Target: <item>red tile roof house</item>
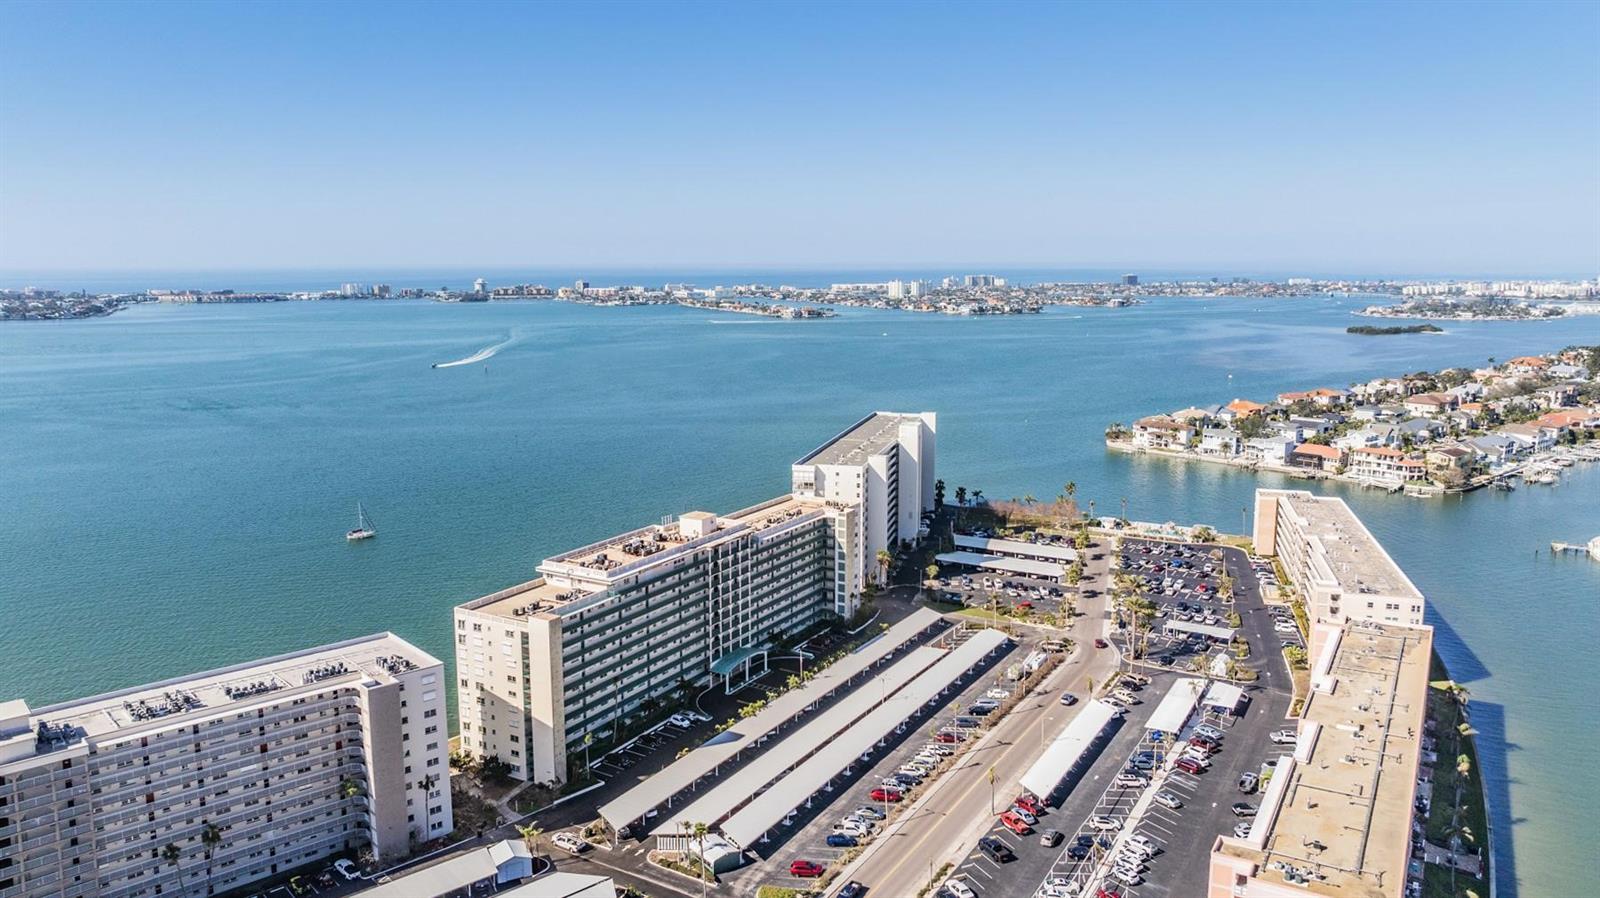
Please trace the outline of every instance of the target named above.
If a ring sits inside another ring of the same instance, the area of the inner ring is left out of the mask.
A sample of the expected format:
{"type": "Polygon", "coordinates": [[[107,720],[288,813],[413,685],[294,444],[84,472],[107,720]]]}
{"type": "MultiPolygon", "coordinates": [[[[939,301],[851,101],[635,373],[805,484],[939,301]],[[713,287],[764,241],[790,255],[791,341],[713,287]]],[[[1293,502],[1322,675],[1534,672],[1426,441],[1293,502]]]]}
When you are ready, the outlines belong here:
{"type": "Polygon", "coordinates": [[[1344,454],[1340,449],[1330,446],[1312,443],[1301,443],[1291,452],[1290,463],[1295,466],[1311,468],[1328,472],[1334,472],[1342,462],[1344,454]]]}
{"type": "Polygon", "coordinates": [[[1533,422],[1539,426],[1553,428],[1564,432],[1571,429],[1595,426],[1600,423],[1600,411],[1583,409],[1579,408],[1548,412],[1533,422]]]}
{"type": "Polygon", "coordinates": [[[1347,473],[1354,477],[1376,481],[1397,483],[1425,479],[1425,469],[1422,460],[1408,458],[1400,451],[1383,447],[1358,447],[1350,451],[1350,462],[1347,473]]]}
{"type": "Polygon", "coordinates": [[[1508,371],[1514,374],[1528,375],[1533,374],[1542,374],[1551,363],[1545,358],[1534,356],[1512,358],[1505,363],[1508,371]]]}
{"type": "Polygon", "coordinates": [[[1186,448],[1189,441],[1195,434],[1194,428],[1189,424],[1176,421],[1166,415],[1154,415],[1134,421],[1132,441],[1134,445],[1143,448],[1165,449],[1174,448],[1179,449],[1186,448]]]}
{"type": "Polygon", "coordinates": [[[1236,417],[1243,418],[1258,414],[1265,410],[1268,406],[1246,400],[1237,398],[1226,406],[1227,410],[1233,412],[1236,417]]]}

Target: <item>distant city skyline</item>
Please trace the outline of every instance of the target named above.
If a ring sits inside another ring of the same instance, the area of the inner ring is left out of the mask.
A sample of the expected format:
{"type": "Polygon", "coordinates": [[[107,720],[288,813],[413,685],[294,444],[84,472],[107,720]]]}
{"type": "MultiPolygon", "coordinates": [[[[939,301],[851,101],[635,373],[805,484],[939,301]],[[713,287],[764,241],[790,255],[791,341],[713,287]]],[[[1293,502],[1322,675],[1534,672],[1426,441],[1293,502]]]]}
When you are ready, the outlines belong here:
{"type": "Polygon", "coordinates": [[[1600,12],[1595,4],[1116,5],[566,4],[499,5],[8,3],[4,17],[14,44],[0,68],[0,280],[22,287],[12,273],[341,271],[333,285],[384,269],[619,271],[994,270],[1210,271],[1220,276],[1593,277],[1600,264],[1600,71],[1591,58],[1600,12]]]}

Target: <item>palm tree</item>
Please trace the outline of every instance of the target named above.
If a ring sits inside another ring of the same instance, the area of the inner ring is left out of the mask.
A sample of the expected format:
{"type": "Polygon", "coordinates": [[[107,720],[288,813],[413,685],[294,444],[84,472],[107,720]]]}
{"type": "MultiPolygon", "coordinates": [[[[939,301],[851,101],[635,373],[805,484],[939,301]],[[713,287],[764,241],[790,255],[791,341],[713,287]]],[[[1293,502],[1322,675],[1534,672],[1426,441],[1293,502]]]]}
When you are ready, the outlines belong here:
{"type": "Polygon", "coordinates": [[[934,498],[935,508],[939,508],[944,505],[945,493],[945,485],[943,479],[936,479],[934,486],[934,498]]]}
{"type": "Polygon", "coordinates": [[[161,851],[160,858],[172,866],[177,874],[181,894],[186,893],[186,886],[184,882],[183,875],[179,862],[181,857],[181,851],[178,845],[174,843],[168,843],[161,851]]]}
{"type": "Polygon", "coordinates": [[[972,501],[974,505],[982,504],[983,494],[982,490],[975,490],[972,491],[972,501]]]}
{"type": "Polygon", "coordinates": [[[1022,497],[1022,503],[1030,507],[1037,503],[1038,499],[1029,492],[1022,497]]]}
{"type": "Polygon", "coordinates": [[[213,823],[203,821],[203,828],[201,836],[206,864],[207,888],[207,894],[211,894],[213,890],[212,885],[212,860],[215,850],[223,840],[221,830],[213,823]]]}
{"type": "Polygon", "coordinates": [[[1068,481],[1063,488],[1064,495],[1070,500],[1074,498],[1077,490],[1077,487],[1075,481],[1068,481]]]}
{"type": "Polygon", "coordinates": [[[700,881],[702,898],[705,898],[708,874],[704,857],[704,841],[709,831],[709,826],[703,822],[697,822],[693,824],[693,836],[698,847],[697,854],[700,865],[697,871],[697,877],[700,881]]]}
{"type": "Polygon", "coordinates": [[[416,783],[416,787],[422,790],[424,794],[424,815],[425,819],[424,836],[419,842],[426,841],[431,835],[431,825],[430,794],[437,781],[437,775],[429,774],[416,783]]]}
{"type": "Polygon", "coordinates": [[[880,548],[876,554],[876,561],[880,569],[880,579],[887,585],[888,573],[893,557],[887,548],[880,548]]]}
{"type": "Polygon", "coordinates": [[[539,854],[539,846],[543,830],[537,827],[519,824],[515,827],[531,853],[536,856],[539,854]]]}
{"type": "Polygon", "coordinates": [[[958,507],[963,507],[966,505],[967,495],[968,492],[966,486],[958,485],[955,491],[955,496],[958,507]]]}

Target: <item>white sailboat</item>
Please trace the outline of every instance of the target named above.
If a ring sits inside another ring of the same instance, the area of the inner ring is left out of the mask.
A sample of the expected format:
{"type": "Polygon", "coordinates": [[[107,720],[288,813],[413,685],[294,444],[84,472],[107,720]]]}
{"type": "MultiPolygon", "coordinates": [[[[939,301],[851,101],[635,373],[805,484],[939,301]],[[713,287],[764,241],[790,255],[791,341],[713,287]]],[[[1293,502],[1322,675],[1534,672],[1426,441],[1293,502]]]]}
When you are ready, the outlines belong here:
{"type": "Polygon", "coordinates": [[[346,532],[347,541],[356,541],[368,539],[376,536],[377,532],[371,521],[366,515],[362,505],[358,500],[358,526],[346,532]]]}

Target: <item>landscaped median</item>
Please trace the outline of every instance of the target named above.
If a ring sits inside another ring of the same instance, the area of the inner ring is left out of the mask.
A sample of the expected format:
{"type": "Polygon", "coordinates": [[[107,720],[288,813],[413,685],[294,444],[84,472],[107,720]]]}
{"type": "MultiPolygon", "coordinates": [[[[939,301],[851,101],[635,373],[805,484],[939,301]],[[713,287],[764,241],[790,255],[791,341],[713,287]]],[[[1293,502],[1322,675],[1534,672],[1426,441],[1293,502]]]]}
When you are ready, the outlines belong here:
{"type": "Polygon", "coordinates": [[[1435,655],[1432,661],[1428,697],[1427,735],[1433,739],[1432,789],[1424,834],[1429,846],[1466,861],[1462,864],[1427,863],[1424,868],[1423,898],[1487,898],[1492,877],[1485,789],[1473,731],[1469,723],[1466,688],[1451,680],[1441,660],[1435,655]],[[1469,867],[1474,859],[1480,866],[1476,876],[1469,867]]]}

